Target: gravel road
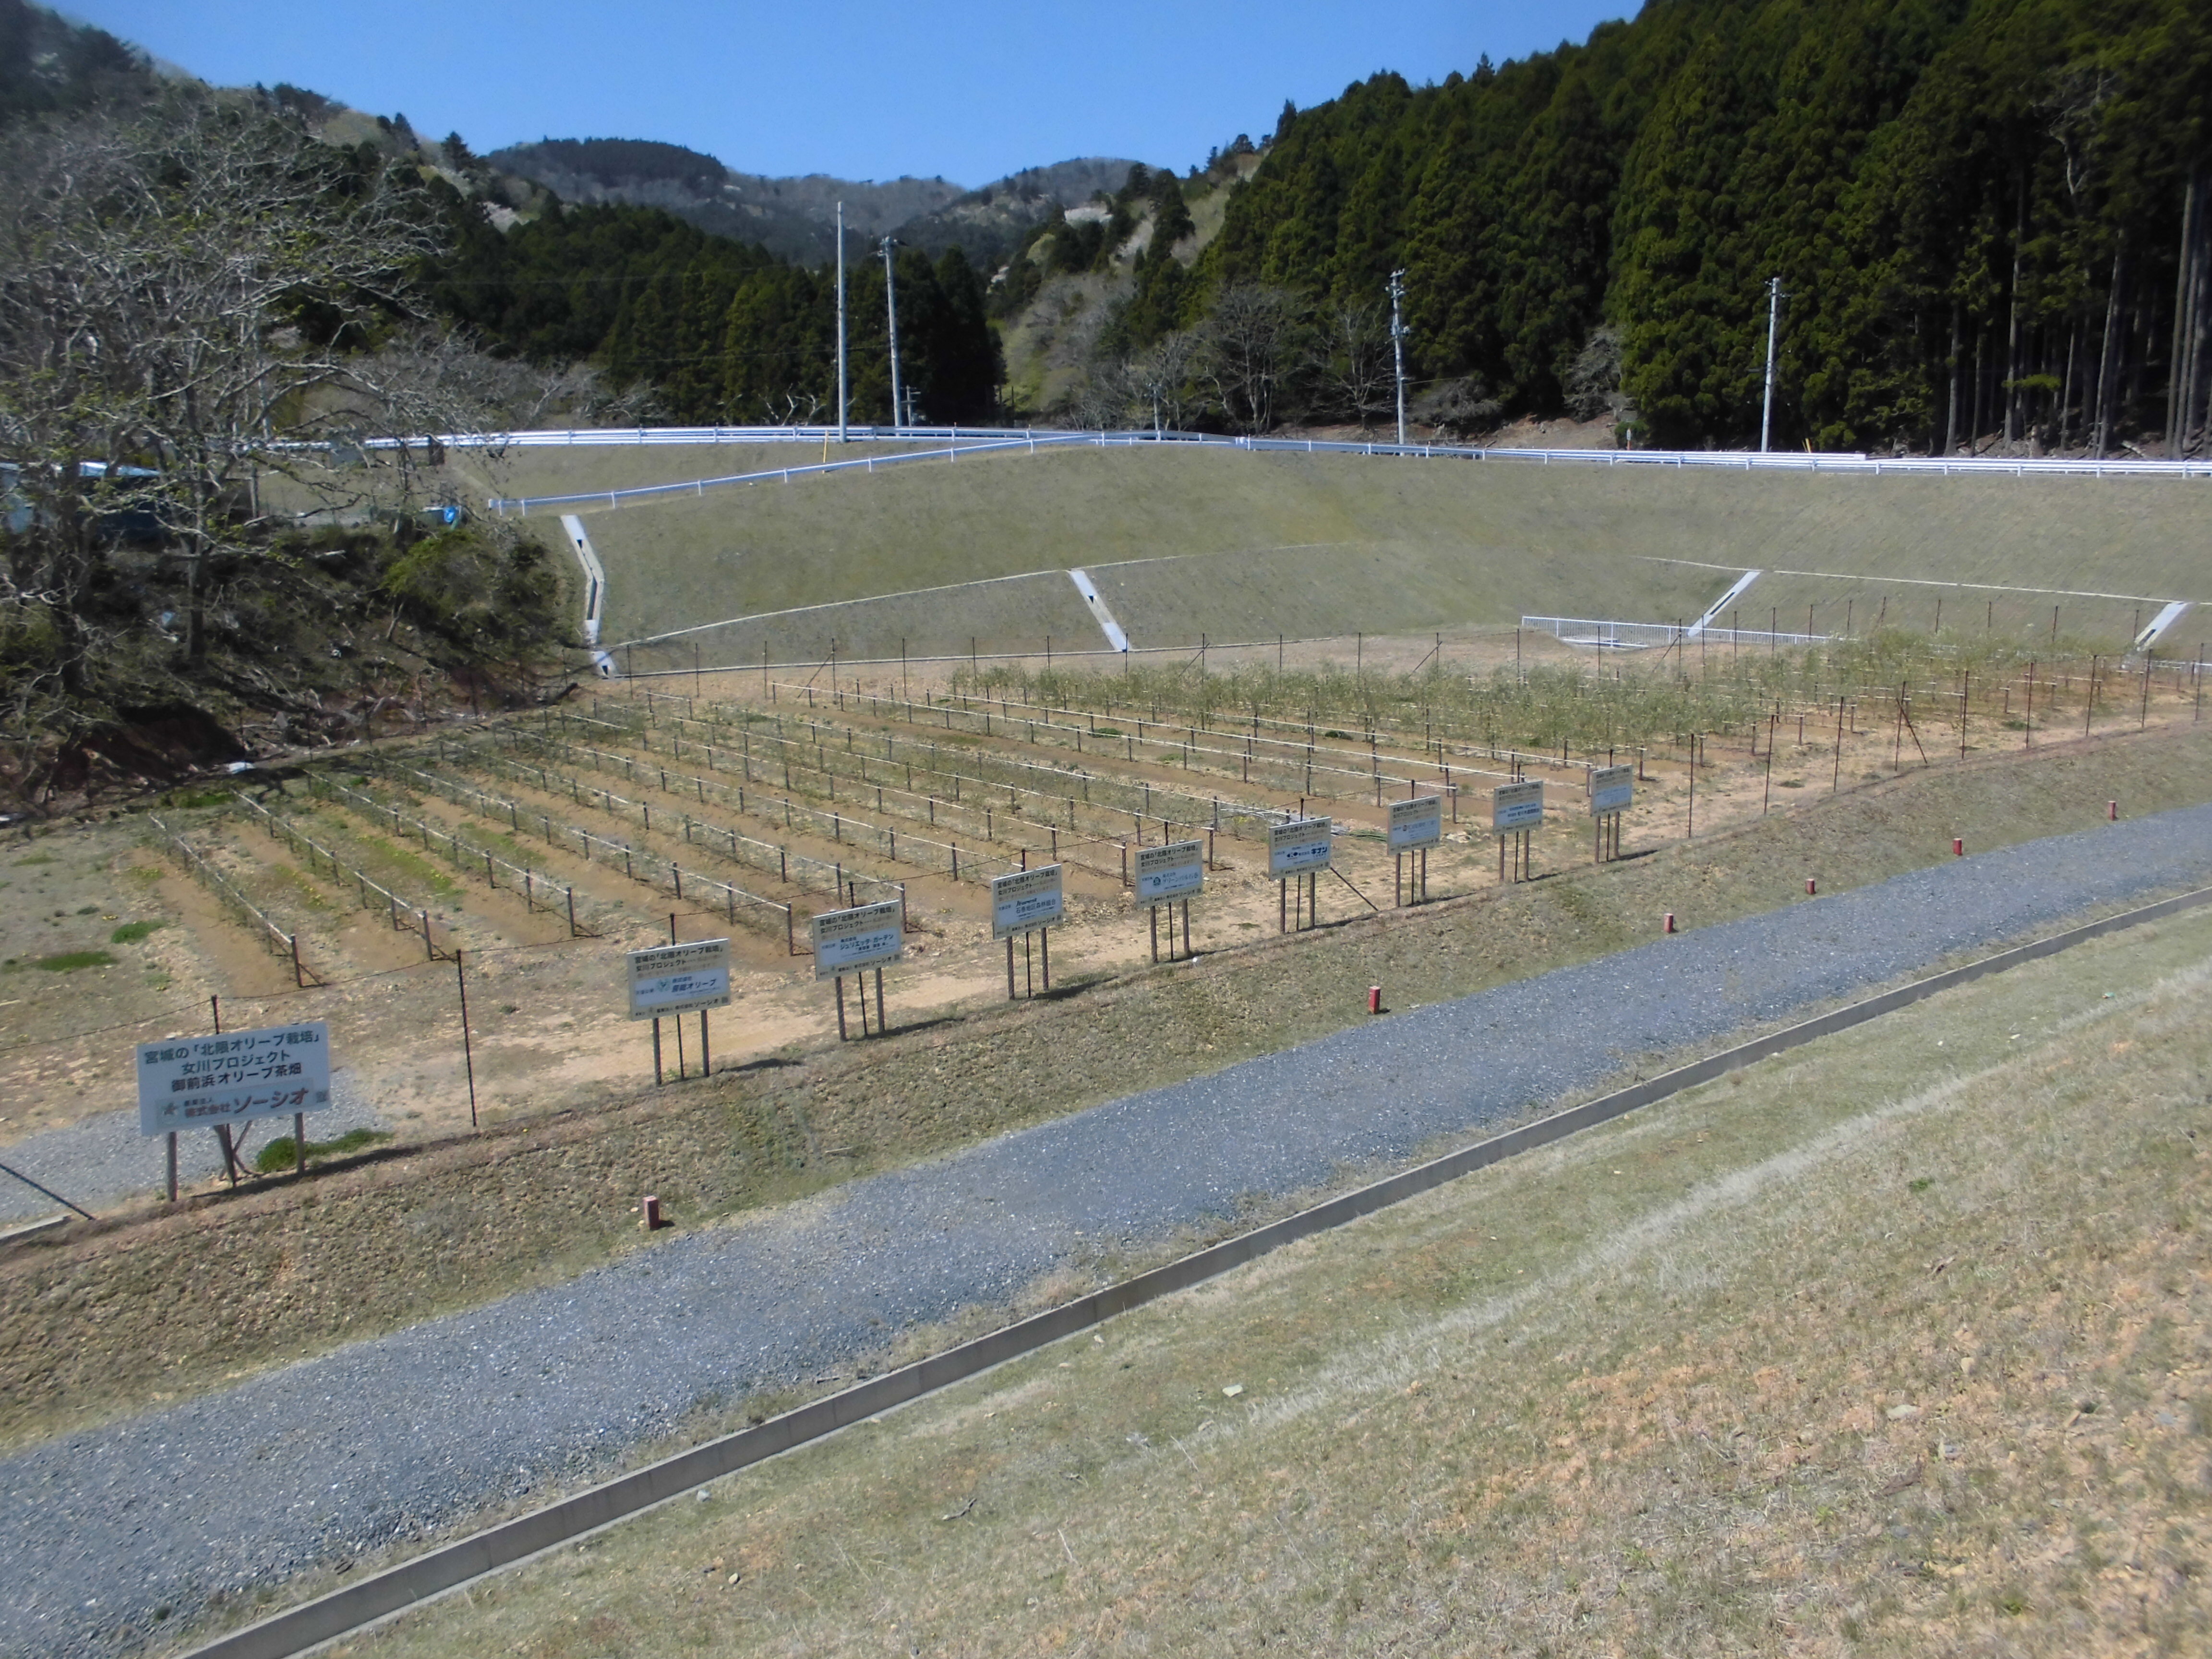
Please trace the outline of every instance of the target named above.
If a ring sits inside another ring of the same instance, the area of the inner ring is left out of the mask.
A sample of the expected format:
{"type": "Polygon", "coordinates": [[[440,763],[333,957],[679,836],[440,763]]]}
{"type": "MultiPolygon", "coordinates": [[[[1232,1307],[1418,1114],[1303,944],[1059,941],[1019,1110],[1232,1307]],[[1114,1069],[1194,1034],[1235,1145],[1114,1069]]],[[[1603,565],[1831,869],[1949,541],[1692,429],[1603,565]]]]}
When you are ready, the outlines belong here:
{"type": "MultiPolygon", "coordinates": [[[[0,1148],[0,1161],[95,1213],[108,1202],[162,1189],[166,1167],[161,1140],[140,1135],[138,1111],[135,1109],[98,1114],[63,1127],[38,1133],[0,1148]]],[[[333,1073],[331,1106],[311,1116],[307,1134],[310,1143],[334,1139],[354,1127],[386,1127],[349,1073],[333,1073]]],[[[0,1227],[56,1213],[61,1207],[32,1188],[0,1172],[0,1227]]],[[[213,1177],[222,1168],[220,1152],[213,1131],[179,1135],[179,1181],[189,1184],[213,1177]]],[[[249,1158],[271,1138],[289,1137],[290,1121],[283,1118],[252,1125],[246,1152],[249,1158]]]]}
{"type": "Polygon", "coordinates": [[[799,1205],[670,1240],[568,1282],[351,1346],[214,1395],[50,1443],[0,1462],[0,1653],[84,1656],[129,1648],[164,1607],[189,1616],[218,1589],[228,1595],[452,1522],[489,1502],[605,1475],[623,1450],[673,1429],[703,1400],[840,1370],[901,1328],[998,1301],[1061,1263],[1235,1215],[1243,1200],[1323,1184],[1347,1164],[1401,1158],[1442,1133],[1473,1135],[1497,1119],[1601,1082],[1632,1059],[1714,1040],[2101,908],[2212,881],[2212,807],[2199,807],[2027,844],[1642,946],[1597,961],[1358,1027],[1197,1080],[1111,1103],[917,1166],[855,1182],[799,1205]]]}

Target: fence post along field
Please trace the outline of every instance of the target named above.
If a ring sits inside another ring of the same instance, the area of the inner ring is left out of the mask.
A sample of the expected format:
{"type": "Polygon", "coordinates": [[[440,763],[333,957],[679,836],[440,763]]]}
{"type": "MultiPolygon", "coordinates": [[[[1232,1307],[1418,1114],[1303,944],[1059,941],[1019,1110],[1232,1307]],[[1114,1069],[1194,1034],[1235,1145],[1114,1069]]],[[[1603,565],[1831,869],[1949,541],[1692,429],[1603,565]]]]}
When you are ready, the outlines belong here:
{"type": "Polygon", "coordinates": [[[994,939],[1005,940],[1008,1000],[1017,1000],[1014,965],[1014,940],[1021,939],[1027,994],[1034,996],[1038,989],[1031,970],[1030,940],[1035,935],[1042,958],[1042,990],[1050,991],[1049,928],[1064,918],[1063,866],[1055,864],[996,878],[991,884],[994,939]]]}

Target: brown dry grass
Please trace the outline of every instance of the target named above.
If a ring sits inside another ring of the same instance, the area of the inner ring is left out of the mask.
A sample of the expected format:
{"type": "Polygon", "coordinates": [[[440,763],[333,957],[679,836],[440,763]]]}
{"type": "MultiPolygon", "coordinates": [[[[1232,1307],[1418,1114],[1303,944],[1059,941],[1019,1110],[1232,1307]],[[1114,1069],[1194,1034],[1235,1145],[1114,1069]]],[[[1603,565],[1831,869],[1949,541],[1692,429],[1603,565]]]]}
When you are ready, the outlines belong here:
{"type": "Polygon", "coordinates": [[[18,1444],[562,1275],[638,1243],[633,1206],[649,1190],[690,1226],[1312,1038],[1364,1018],[1365,987],[1381,983],[1397,1008],[1466,994],[1646,939],[1669,909],[1690,927],[1791,903],[1813,871],[1827,891],[1864,884],[1946,857],[1954,833],[1978,849],[2093,824],[2115,795],[2142,812],[2212,793],[2212,736],[2200,730],[2045,750],[2012,763],[1919,774],[1802,812],[1626,863],[1216,954],[1194,965],[1097,979],[1060,999],[908,1030],[878,1045],[805,1045],[702,1087],[622,1094],[611,1084],[595,1109],[508,1125],[440,1148],[403,1147],[375,1165],[101,1231],[76,1225],[0,1260],[0,1439],[18,1444]]]}
{"type": "Polygon", "coordinates": [[[1932,1000],[1319,1239],[779,1461],[418,1612],[336,1650],[358,1659],[430,1659],[492,1650],[556,1659],[619,1652],[991,1654],[1306,1653],[2141,1655],[2199,1650],[2212,1611],[2212,1259],[2203,1220],[2212,1190],[2212,919],[2199,915],[2110,939],[1932,1000]]]}

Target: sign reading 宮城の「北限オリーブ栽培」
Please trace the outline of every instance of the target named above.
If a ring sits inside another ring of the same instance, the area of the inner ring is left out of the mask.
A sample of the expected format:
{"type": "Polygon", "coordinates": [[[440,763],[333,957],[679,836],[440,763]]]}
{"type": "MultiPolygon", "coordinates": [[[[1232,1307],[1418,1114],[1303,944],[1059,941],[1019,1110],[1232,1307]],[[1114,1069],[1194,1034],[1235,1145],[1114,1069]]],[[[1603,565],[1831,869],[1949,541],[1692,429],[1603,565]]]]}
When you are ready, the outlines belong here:
{"type": "Polygon", "coordinates": [[[204,1036],[173,1038],[137,1045],[137,1065],[142,1134],[155,1135],[272,1115],[297,1115],[325,1109],[331,1104],[328,1028],[324,1021],[204,1036]]]}
{"type": "Polygon", "coordinates": [[[1204,842],[1195,840],[1139,848],[1135,859],[1134,884],[1136,903],[1150,906],[1190,898],[1201,891],[1204,884],[1204,842]]]}
{"type": "Polygon", "coordinates": [[[815,957],[814,977],[818,981],[898,962],[903,957],[903,907],[900,901],[890,900],[854,908],[817,914],[810,921],[810,937],[815,957]]]}
{"type": "Polygon", "coordinates": [[[1057,864],[996,878],[992,882],[993,939],[1002,939],[1060,923],[1064,912],[1062,866],[1057,864]]]}

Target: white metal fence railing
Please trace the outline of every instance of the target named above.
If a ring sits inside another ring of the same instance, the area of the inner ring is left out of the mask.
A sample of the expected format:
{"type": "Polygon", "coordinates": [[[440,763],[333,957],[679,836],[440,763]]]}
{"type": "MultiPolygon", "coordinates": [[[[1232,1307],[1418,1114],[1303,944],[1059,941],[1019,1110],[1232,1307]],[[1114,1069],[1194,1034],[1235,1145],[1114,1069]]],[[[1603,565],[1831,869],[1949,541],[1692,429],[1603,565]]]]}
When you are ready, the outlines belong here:
{"type": "Polygon", "coordinates": [[[1709,645],[1803,645],[1828,643],[1832,636],[1808,633],[1729,628],[1709,624],[1701,629],[1685,624],[1584,618],[1524,616],[1520,619],[1522,629],[1549,635],[1564,643],[1603,649],[1641,650],[1701,641],[1709,645]]]}
{"type": "MultiPolygon", "coordinates": [[[[853,427],[848,435],[854,441],[918,443],[941,447],[622,489],[489,500],[488,509],[500,513],[570,504],[608,504],[769,481],[788,482],[806,476],[927,462],[957,462],[961,456],[1069,447],[1213,447],[1261,453],[1302,453],[1523,464],[1657,467],[1856,474],[1878,477],[1899,474],[2186,477],[2212,479],[2212,457],[2166,460],[2080,458],[1886,457],[1846,453],[1504,448],[1166,432],[910,427],[896,428],[853,427]]],[[[835,428],[641,428],[447,434],[366,441],[363,449],[394,449],[416,445],[481,449],[835,442],[835,428]]]]}

